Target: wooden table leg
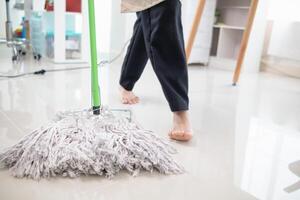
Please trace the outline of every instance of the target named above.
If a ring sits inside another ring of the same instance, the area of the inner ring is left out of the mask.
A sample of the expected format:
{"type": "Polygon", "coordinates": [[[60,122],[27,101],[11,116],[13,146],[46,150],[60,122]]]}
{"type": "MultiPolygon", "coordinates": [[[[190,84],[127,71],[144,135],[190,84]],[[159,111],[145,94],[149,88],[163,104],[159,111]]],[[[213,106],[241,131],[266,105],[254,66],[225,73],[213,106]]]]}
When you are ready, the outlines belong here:
{"type": "Polygon", "coordinates": [[[234,74],[233,81],[233,85],[236,85],[239,80],[240,75],[242,67],[244,60],[245,55],[248,45],[249,39],[251,32],[255,16],[259,0],[252,0],[248,16],[248,19],[245,31],[244,32],[241,44],[241,46],[238,57],[237,62],[236,68],[234,74]]]}
{"type": "Polygon", "coordinates": [[[190,57],[191,53],[193,47],[197,32],[199,25],[201,21],[201,19],[204,9],[206,1],[207,0],[199,0],[198,3],[196,12],[195,16],[193,20],[192,28],[190,32],[186,48],[187,63],[188,62],[190,57]]]}

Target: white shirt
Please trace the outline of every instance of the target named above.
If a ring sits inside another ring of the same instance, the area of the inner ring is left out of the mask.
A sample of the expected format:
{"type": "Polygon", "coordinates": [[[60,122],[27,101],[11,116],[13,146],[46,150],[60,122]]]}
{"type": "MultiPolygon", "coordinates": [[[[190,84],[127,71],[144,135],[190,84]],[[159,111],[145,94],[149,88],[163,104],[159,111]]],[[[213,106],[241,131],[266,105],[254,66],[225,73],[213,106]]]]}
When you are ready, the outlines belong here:
{"type": "Polygon", "coordinates": [[[121,12],[136,12],[141,11],[147,9],[164,1],[166,0],[121,0],[121,12]]]}

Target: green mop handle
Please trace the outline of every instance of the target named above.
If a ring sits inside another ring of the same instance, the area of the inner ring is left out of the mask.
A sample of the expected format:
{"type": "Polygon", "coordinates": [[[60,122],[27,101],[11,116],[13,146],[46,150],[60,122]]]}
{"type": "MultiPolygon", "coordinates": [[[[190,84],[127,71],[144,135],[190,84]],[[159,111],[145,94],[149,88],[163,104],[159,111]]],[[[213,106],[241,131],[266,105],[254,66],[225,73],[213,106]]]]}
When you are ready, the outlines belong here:
{"type": "Polygon", "coordinates": [[[88,0],[89,21],[90,44],[91,58],[91,84],[92,102],[93,112],[95,115],[99,115],[100,113],[101,102],[100,95],[100,90],[98,82],[98,74],[97,55],[96,31],[95,24],[95,17],[94,0],[88,0]]]}

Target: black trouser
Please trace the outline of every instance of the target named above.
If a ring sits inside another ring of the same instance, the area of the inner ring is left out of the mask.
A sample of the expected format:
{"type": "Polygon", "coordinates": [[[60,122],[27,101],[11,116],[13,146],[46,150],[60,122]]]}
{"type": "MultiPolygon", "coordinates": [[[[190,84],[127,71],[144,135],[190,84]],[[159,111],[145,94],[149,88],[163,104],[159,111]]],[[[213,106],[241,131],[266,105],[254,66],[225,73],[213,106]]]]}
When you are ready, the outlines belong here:
{"type": "Polygon", "coordinates": [[[137,19],[134,26],[134,31],[122,68],[120,80],[120,85],[126,89],[131,91],[141,75],[149,58],[162,87],[165,96],[172,111],[181,111],[188,110],[189,106],[188,87],[188,76],[185,51],[181,18],[181,4],[179,0],[167,0],[159,4],[146,10],[137,13],[137,19]]]}

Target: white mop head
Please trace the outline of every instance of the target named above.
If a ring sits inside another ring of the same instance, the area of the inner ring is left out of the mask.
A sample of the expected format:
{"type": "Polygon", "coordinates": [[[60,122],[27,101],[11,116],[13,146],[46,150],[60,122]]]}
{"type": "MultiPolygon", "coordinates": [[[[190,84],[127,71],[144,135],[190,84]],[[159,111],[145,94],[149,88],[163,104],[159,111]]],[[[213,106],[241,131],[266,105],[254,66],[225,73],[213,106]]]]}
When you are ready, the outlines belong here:
{"type": "Polygon", "coordinates": [[[47,178],[55,176],[62,176],[77,177],[81,175],[104,175],[111,178],[121,170],[127,170],[133,175],[137,175],[141,169],[149,171],[157,170],[161,173],[168,174],[177,174],[183,172],[183,168],[176,163],[170,155],[176,152],[168,143],[151,132],[143,129],[138,125],[123,118],[117,118],[108,109],[102,109],[100,116],[95,116],[89,111],[76,111],[59,113],[56,120],[46,126],[36,130],[26,136],[19,142],[2,153],[0,153],[0,168],[9,168],[13,176],[21,178],[26,177],[34,179],[47,178]]]}

